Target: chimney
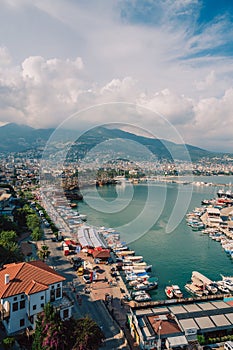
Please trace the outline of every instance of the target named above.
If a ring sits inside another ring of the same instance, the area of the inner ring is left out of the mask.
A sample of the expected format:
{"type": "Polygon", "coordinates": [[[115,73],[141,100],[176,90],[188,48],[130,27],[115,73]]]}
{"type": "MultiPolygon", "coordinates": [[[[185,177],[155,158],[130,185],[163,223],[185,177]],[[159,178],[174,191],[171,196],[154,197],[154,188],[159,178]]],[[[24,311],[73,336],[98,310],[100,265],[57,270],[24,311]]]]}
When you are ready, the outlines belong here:
{"type": "Polygon", "coordinates": [[[9,274],[5,274],[5,285],[9,283],[10,279],[10,275],[9,274]]]}

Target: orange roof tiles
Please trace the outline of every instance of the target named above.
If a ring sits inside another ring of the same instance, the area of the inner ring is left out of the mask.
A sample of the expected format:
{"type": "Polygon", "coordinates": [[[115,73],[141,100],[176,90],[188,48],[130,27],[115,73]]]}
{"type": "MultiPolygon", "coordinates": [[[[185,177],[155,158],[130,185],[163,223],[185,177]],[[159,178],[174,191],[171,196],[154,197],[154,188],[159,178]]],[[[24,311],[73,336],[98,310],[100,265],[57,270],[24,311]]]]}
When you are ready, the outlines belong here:
{"type": "Polygon", "coordinates": [[[4,298],[22,293],[31,294],[41,291],[46,290],[48,286],[52,284],[61,282],[66,279],[60,275],[46,264],[41,261],[37,260],[37,261],[14,263],[8,264],[3,267],[0,271],[0,298],[4,298]],[[9,274],[9,283],[5,285],[5,274],[9,274]]]}

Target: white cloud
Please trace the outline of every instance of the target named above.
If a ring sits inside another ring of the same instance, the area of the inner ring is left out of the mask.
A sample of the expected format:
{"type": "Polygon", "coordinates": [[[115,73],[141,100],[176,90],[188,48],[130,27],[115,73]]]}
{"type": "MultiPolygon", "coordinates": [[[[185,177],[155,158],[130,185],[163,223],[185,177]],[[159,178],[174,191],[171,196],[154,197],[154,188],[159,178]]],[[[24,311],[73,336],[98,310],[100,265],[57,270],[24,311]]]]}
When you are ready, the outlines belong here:
{"type": "Polygon", "coordinates": [[[0,47],[0,66],[6,66],[10,64],[11,62],[11,56],[8,49],[5,47],[0,47]]]}
{"type": "Polygon", "coordinates": [[[194,117],[193,108],[193,101],[189,98],[182,96],[170,91],[169,89],[165,89],[156,93],[150,98],[144,95],[138,100],[139,104],[143,106],[152,110],[156,111],[170,121],[175,126],[182,124],[189,124],[194,117]]]}
{"type": "MultiPolygon", "coordinates": [[[[57,0],[56,3],[45,0],[3,0],[7,6],[4,10],[8,17],[2,18],[2,27],[8,29],[10,24],[20,27],[22,34],[17,36],[9,34],[0,48],[0,120],[13,121],[29,124],[38,127],[56,126],[74,112],[93,105],[117,101],[135,103],[156,111],[166,118],[178,128],[187,142],[199,145],[213,147],[216,140],[232,134],[230,122],[232,105],[230,101],[233,73],[233,62],[230,56],[224,56],[224,52],[218,53],[215,49],[228,42],[232,36],[232,27],[224,15],[198,30],[197,21],[202,2],[195,0],[170,0],[153,2],[121,1],[106,0],[100,1],[88,1],[57,0]],[[152,5],[151,22],[147,23],[143,16],[147,16],[152,5]],[[127,14],[123,19],[122,13],[128,3],[127,14]],[[202,137],[203,130],[208,130],[208,137],[202,137]],[[223,127],[224,121],[228,124],[227,128],[223,127]],[[219,129],[214,133],[214,126],[219,129]],[[140,13],[137,7],[140,2],[140,13]]],[[[103,116],[97,115],[92,116],[95,121],[112,122],[117,117],[120,121],[140,123],[151,130],[155,124],[155,120],[150,115],[137,117],[132,114],[127,116],[114,113],[103,116]]]]}

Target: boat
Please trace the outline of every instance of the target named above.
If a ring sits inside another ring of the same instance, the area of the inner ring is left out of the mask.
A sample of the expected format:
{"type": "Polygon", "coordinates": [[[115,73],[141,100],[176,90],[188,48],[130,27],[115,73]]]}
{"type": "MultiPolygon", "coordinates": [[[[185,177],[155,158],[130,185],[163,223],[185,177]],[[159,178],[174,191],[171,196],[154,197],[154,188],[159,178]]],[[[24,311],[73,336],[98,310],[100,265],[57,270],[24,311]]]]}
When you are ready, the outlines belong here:
{"type": "Polygon", "coordinates": [[[143,256],[127,256],[127,258],[125,257],[123,261],[124,263],[127,262],[143,262],[143,256]]]}
{"type": "Polygon", "coordinates": [[[77,208],[77,203],[70,203],[70,207],[73,208],[77,208]]]}
{"type": "Polygon", "coordinates": [[[126,265],[127,266],[122,266],[122,270],[127,272],[128,271],[132,271],[132,272],[136,271],[134,272],[141,270],[147,271],[151,271],[152,265],[126,265]]]}
{"type": "Polygon", "coordinates": [[[224,279],[223,282],[224,282],[224,286],[231,292],[233,292],[233,281],[229,279],[224,279]]]}
{"type": "Polygon", "coordinates": [[[218,290],[222,293],[230,293],[229,289],[226,287],[223,281],[220,281],[216,282],[218,290]]]}
{"type": "Polygon", "coordinates": [[[220,189],[217,193],[218,198],[227,198],[231,199],[233,198],[233,194],[230,190],[226,191],[224,191],[220,189]]]}
{"type": "Polygon", "coordinates": [[[133,273],[129,274],[126,275],[126,280],[129,281],[137,280],[139,278],[148,279],[149,277],[149,275],[145,272],[146,273],[137,274],[133,273]]]}
{"type": "Polygon", "coordinates": [[[192,274],[191,281],[192,279],[193,284],[200,288],[200,289],[204,289],[205,286],[213,283],[214,282],[202,274],[197,271],[193,271],[192,274]]]}
{"type": "Polygon", "coordinates": [[[82,221],[86,221],[87,219],[87,215],[83,214],[78,214],[77,217],[78,218],[82,220],[82,221]]]}
{"type": "Polygon", "coordinates": [[[204,292],[201,288],[197,286],[192,283],[188,283],[185,285],[185,289],[190,293],[196,296],[201,297],[204,295],[208,295],[208,291],[206,291],[204,292]]]}
{"type": "Polygon", "coordinates": [[[139,275],[147,272],[146,271],[146,270],[142,268],[134,270],[126,270],[124,271],[126,275],[134,274],[139,275]]]}
{"type": "Polygon", "coordinates": [[[201,222],[198,222],[190,224],[191,227],[193,231],[197,231],[201,230],[205,228],[205,225],[201,222]]]}
{"type": "Polygon", "coordinates": [[[210,283],[212,284],[208,284],[207,283],[206,288],[211,294],[216,294],[218,292],[218,288],[216,284],[214,283],[210,283]]]}
{"type": "Polygon", "coordinates": [[[131,292],[131,295],[134,299],[136,296],[145,295],[146,292],[143,290],[138,290],[140,291],[135,291],[131,292]]]}
{"type": "Polygon", "coordinates": [[[139,284],[143,283],[148,280],[146,279],[148,278],[141,278],[139,277],[134,280],[129,281],[129,287],[134,287],[139,284]]]}
{"type": "Polygon", "coordinates": [[[134,299],[135,301],[140,302],[150,301],[151,300],[151,296],[147,293],[146,292],[141,295],[137,295],[134,299]]]}
{"type": "Polygon", "coordinates": [[[125,266],[140,266],[142,267],[147,265],[147,263],[145,262],[139,262],[135,261],[137,262],[131,261],[122,261],[124,267],[125,266]]]}
{"type": "Polygon", "coordinates": [[[158,283],[157,282],[153,282],[145,281],[141,283],[138,283],[132,288],[137,291],[138,290],[144,290],[146,291],[156,289],[158,287],[158,283]]]}
{"type": "Polygon", "coordinates": [[[126,257],[126,255],[128,260],[128,256],[134,255],[135,253],[135,251],[131,250],[122,250],[115,253],[118,257],[126,257]]]}
{"type": "Polygon", "coordinates": [[[165,289],[165,293],[169,299],[172,299],[174,297],[173,290],[172,286],[166,286],[165,289]]]}
{"type": "Polygon", "coordinates": [[[128,246],[117,246],[119,247],[114,247],[113,250],[113,252],[117,254],[119,252],[123,251],[128,250],[128,246]]]}
{"type": "Polygon", "coordinates": [[[179,286],[177,285],[172,285],[172,287],[171,285],[174,297],[178,298],[182,298],[183,297],[183,293],[181,291],[179,286]]]}

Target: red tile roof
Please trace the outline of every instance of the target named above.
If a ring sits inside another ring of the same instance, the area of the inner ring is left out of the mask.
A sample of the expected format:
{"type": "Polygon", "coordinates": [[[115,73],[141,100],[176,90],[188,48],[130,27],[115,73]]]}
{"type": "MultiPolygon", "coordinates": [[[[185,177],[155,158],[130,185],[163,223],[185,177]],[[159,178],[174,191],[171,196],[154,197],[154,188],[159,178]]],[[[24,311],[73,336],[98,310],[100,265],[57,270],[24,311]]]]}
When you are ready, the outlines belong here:
{"type": "Polygon", "coordinates": [[[169,314],[165,315],[164,314],[164,319],[160,319],[159,315],[149,316],[148,315],[148,319],[156,334],[159,334],[159,330],[161,335],[167,335],[175,333],[179,333],[182,331],[181,330],[173,317],[169,314]]]}
{"type": "Polygon", "coordinates": [[[37,261],[14,263],[8,264],[3,267],[0,271],[0,298],[4,298],[22,293],[31,294],[41,291],[46,290],[48,286],[52,284],[61,282],[66,279],[60,275],[46,264],[41,261],[37,260],[37,261]],[[5,285],[5,274],[9,274],[9,283],[5,285]]]}

